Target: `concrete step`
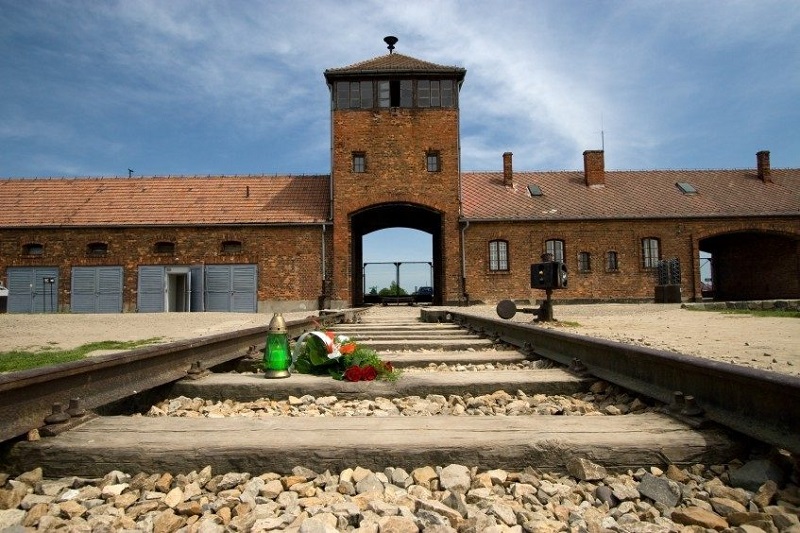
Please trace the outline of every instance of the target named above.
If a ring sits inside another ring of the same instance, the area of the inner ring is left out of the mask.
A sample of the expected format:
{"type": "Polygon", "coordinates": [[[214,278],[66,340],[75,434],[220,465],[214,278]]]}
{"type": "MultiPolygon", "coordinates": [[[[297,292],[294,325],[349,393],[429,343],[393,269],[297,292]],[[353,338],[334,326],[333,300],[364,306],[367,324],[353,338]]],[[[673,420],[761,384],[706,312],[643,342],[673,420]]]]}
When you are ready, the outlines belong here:
{"type": "Polygon", "coordinates": [[[275,400],[304,395],[367,399],[378,396],[390,398],[404,396],[438,394],[446,396],[450,394],[463,395],[467,393],[475,396],[504,390],[512,394],[519,390],[529,394],[570,395],[587,390],[589,382],[561,369],[543,369],[539,370],[504,370],[473,372],[411,372],[403,374],[396,382],[374,381],[349,382],[336,380],[328,376],[315,376],[303,374],[294,374],[287,378],[277,379],[267,379],[261,374],[240,374],[232,373],[212,374],[199,379],[185,379],[177,382],[171,387],[170,396],[198,397],[213,400],[253,401],[265,397],[275,400]]]}
{"type": "Polygon", "coordinates": [[[375,331],[400,332],[404,331],[408,332],[421,331],[449,331],[453,330],[466,332],[466,330],[454,324],[439,324],[421,323],[409,324],[343,324],[337,325],[331,329],[337,333],[342,333],[356,331],[375,331]]]}
{"type": "Polygon", "coordinates": [[[367,331],[362,330],[350,332],[346,334],[350,339],[363,342],[367,342],[372,339],[377,340],[404,339],[403,338],[411,340],[416,339],[477,339],[481,337],[463,330],[427,330],[422,329],[411,331],[389,331],[385,330],[367,331]]]}
{"type": "Polygon", "coordinates": [[[426,350],[455,351],[480,350],[493,349],[494,345],[493,341],[489,339],[483,339],[475,337],[463,338],[411,339],[404,338],[381,340],[359,340],[364,346],[374,350],[380,354],[387,352],[426,350]]]}
{"type": "MultiPolygon", "coordinates": [[[[423,351],[381,351],[380,358],[384,361],[391,362],[396,368],[415,367],[426,367],[432,363],[437,364],[444,363],[451,366],[460,364],[464,365],[473,364],[501,363],[508,364],[524,362],[529,359],[525,355],[515,350],[499,350],[445,351],[436,349],[423,351]]],[[[242,360],[235,369],[240,372],[255,372],[263,368],[262,358],[255,357],[242,360]]]]}
{"type": "Polygon", "coordinates": [[[410,470],[427,465],[465,464],[484,470],[499,468],[518,471],[529,465],[541,470],[564,470],[567,459],[584,456],[610,469],[623,470],[656,465],[724,464],[743,453],[743,446],[723,432],[713,429],[695,430],[664,415],[652,414],[589,417],[583,416],[469,417],[465,416],[411,417],[225,418],[218,419],[99,417],[79,427],[55,437],[15,444],[8,454],[9,471],[26,471],[41,466],[48,477],[70,476],[99,477],[110,471],[187,473],[211,466],[213,472],[289,473],[298,464],[316,471],[338,471],[359,466],[378,472],[392,465],[410,470]]]}
{"type": "Polygon", "coordinates": [[[380,356],[382,360],[391,362],[396,367],[401,368],[411,366],[427,366],[432,363],[436,364],[443,363],[450,365],[464,364],[509,363],[518,363],[528,360],[525,355],[515,350],[481,350],[479,351],[431,351],[421,352],[417,351],[397,352],[382,352],[380,356]]]}

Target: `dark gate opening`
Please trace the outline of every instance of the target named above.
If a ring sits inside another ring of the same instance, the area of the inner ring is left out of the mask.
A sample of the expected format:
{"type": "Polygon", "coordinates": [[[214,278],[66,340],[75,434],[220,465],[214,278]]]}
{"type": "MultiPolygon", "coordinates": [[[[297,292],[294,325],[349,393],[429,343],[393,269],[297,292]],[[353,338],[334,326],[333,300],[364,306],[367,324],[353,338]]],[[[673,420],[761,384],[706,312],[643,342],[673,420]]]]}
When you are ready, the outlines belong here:
{"type": "Polygon", "coordinates": [[[710,253],[714,260],[711,266],[711,282],[714,300],[740,300],[793,299],[800,298],[800,240],[795,236],[754,231],[725,234],[701,239],[699,243],[700,252],[710,253]]]}
{"type": "Polygon", "coordinates": [[[440,305],[443,298],[443,274],[442,233],[442,215],[437,211],[414,204],[404,203],[396,203],[372,206],[355,213],[350,216],[352,249],[351,272],[353,305],[363,305],[365,301],[363,282],[363,251],[362,236],[376,231],[392,228],[405,228],[418,230],[430,234],[432,238],[432,262],[434,295],[432,299],[434,305],[440,305]]]}

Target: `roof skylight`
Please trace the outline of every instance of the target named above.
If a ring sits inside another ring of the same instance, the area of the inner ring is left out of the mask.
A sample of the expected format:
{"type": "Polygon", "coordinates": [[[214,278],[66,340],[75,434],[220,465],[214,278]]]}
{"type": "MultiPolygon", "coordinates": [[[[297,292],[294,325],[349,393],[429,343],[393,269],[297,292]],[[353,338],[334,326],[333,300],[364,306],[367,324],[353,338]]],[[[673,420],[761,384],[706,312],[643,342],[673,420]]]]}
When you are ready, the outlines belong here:
{"type": "Polygon", "coordinates": [[[675,184],[682,193],[688,195],[692,195],[697,194],[697,190],[690,183],[684,182],[677,182],[675,184]]]}
{"type": "Polygon", "coordinates": [[[527,188],[531,197],[543,196],[543,193],[539,185],[534,184],[530,184],[527,188]]]}

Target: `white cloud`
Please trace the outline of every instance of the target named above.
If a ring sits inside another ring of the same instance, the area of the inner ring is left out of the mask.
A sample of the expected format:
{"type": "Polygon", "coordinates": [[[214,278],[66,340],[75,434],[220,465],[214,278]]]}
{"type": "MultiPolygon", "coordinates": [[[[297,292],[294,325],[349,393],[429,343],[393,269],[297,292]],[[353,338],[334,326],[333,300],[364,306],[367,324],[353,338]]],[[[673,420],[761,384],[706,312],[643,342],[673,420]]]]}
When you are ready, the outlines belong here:
{"type": "MultiPolygon", "coordinates": [[[[0,67],[14,75],[1,79],[0,134],[7,138],[13,130],[21,150],[29,138],[69,158],[68,144],[89,138],[102,140],[83,157],[103,158],[104,141],[135,158],[139,150],[154,154],[160,146],[166,173],[172,168],[171,147],[224,135],[218,150],[247,169],[303,172],[327,169],[329,104],[322,74],[326,68],[343,66],[386,53],[384,35],[399,36],[398,52],[438,63],[462,66],[469,72],[461,95],[463,168],[500,169],[502,151],[515,153],[515,169],[580,168],[582,150],[600,147],[600,128],[605,130],[607,165],[615,169],[672,166],[728,166],[732,153],[771,147],[749,145],[765,142],[797,147],[797,133],[782,131],[800,92],[800,48],[795,37],[800,31],[800,13],[792,1],[658,2],[416,0],[388,3],[384,1],[290,0],[219,2],[199,0],[19,3],[1,0],[0,23],[12,30],[0,40],[0,67]],[[241,146],[265,145],[263,160],[237,158],[237,140],[241,146]],[[297,161],[312,161],[313,168],[290,168],[297,161]]],[[[209,164],[205,157],[173,163],[182,169],[209,164]]],[[[194,151],[210,156],[209,146],[199,143],[194,151]]]]}

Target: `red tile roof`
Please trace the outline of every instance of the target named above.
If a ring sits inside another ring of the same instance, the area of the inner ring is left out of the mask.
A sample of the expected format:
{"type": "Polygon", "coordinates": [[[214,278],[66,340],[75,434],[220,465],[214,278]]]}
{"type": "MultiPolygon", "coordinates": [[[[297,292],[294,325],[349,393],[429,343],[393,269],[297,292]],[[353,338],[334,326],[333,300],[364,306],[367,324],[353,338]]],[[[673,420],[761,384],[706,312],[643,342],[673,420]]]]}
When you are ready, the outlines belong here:
{"type": "Polygon", "coordinates": [[[463,78],[467,70],[461,67],[439,65],[397,53],[392,53],[366,60],[345,67],[328,69],[324,72],[326,79],[333,77],[345,77],[350,75],[377,74],[392,74],[414,72],[422,72],[432,74],[456,74],[463,78]]]}
{"type": "MultiPolygon", "coordinates": [[[[149,225],[316,224],[329,221],[329,176],[262,176],[0,179],[0,227],[138,226],[149,225]]],[[[462,174],[462,217],[467,220],[506,220],[633,219],[684,217],[761,216],[800,216],[800,169],[772,169],[773,184],[758,180],[754,169],[740,170],[682,170],[606,171],[604,187],[587,187],[581,171],[543,172],[513,172],[513,188],[503,185],[503,172],[466,172],[462,174]],[[697,190],[697,194],[683,194],[676,185],[685,181],[697,190]],[[531,197],[527,185],[539,185],[543,196],[531,197]]]]}
{"type": "Polygon", "coordinates": [[[463,218],[469,220],[556,220],[579,219],[641,219],[645,218],[800,215],[800,169],[772,169],[773,183],[765,183],[758,178],[754,169],[742,170],[682,170],[606,171],[604,187],[586,187],[583,172],[513,172],[513,187],[503,186],[503,172],[466,172],[462,174],[463,218]],[[677,182],[688,182],[698,191],[692,195],[683,194],[676,185],[677,182]],[[543,196],[531,197],[527,187],[531,184],[539,185],[543,196]]]}
{"type": "Polygon", "coordinates": [[[308,224],[325,222],[329,217],[329,176],[210,176],[204,177],[69,178],[31,179],[0,179],[0,227],[187,225],[250,224],[308,224]]]}

